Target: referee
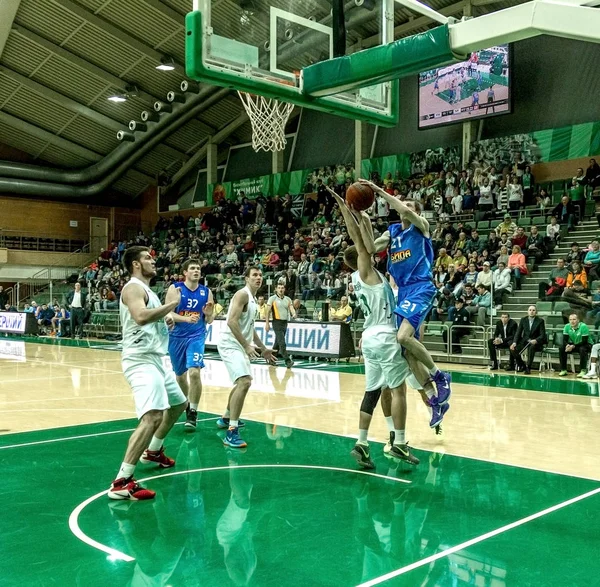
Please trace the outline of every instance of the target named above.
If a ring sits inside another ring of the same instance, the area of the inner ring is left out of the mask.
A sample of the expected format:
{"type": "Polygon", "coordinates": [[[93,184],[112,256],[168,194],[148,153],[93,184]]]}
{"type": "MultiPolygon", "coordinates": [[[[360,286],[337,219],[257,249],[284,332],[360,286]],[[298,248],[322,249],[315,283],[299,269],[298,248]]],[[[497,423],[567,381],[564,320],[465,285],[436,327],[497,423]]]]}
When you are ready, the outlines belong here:
{"type": "Polygon", "coordinates": [[[295,316],[295,311],[291,299],[285,295],[285,284],[279,282],[276,287],[276,294],[271,296],[268,300],[265,322],[265,332],[269,333],[270,327],[270,320],[272,315],[273,330],[275,334],[275,342],[273,347],[273,351],[279,354],[285,360],[286,368],[292,368],[293,362],[287,352],[285,339],[288,321],[295,316]]]}

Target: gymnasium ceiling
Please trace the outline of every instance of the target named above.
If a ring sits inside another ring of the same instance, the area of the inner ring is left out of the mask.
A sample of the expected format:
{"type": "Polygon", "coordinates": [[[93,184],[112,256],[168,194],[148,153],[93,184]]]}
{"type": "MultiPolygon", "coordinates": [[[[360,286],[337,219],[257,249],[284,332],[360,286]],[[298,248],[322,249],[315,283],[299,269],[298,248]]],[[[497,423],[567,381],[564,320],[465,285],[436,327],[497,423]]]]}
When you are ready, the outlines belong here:
{"type": "MultiPolygon", "coordinates": [[[[178,90],[184,77],[184,16],[192,7],[192,0],[1,0],[0,5],[0,142],[28,155],[27,163],[68,169],[84,168],[100,161],[118,146],[117,131],[126,130],[130,119],[139,121],[142,110],[151,110],[156,99],[164,101],[168,91],[178,90]],[[138,96],[120,104],[107,101],[110,95],[125,91],[131,84],[138,88],[138,96]],[[175,70],[169,72],[156,70],[162,58],[173,58],[175,70]]],[[[224,160],[231,145],[249,142],[251,135],[250,123],[239,119],[243,110],[236,93],[230,92],[165,139],[128,169],[111,188],[122,195],[121,204],[128,204],[163,172],[172,177],[209,137],[225,129],[219,148],[219,160],[224,160]]],[[[424,31],[436,24],[398,5],[395,15],[396,38],[424,31]]],[[[522,0],[472,0],[469,4],[474,16],[518,4],[522,0]]],[[[348,35],[350,43],[370,46],[378,29],[377,24],[366,21],[348,35]]],[[[448,16],[462,16],[466,1],[430,0],[428,5],[448,16]]],[[[221,0],[233,10],[239,9],[239,0],[221,0]]],[[[9,150],[0,149],[5,160],[12,157],[9,150]]],[[[346,7],[354,9],[354,1],[348,1],[346,7]]]]}

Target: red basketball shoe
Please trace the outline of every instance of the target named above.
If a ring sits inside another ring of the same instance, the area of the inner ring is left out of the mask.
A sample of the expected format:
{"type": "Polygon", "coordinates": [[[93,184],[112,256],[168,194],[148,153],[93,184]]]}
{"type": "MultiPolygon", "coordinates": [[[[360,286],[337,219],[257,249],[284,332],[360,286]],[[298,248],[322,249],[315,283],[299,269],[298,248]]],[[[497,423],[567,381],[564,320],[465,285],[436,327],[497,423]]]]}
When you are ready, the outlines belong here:
{"type": "Polygon", "coordinates": [[[141,500],[149,500],[154,498],[156,494],[154,491],[144,488],[137,483],[132,477],[118,479],[112,482],[111,487],[108,492],[108,498],[115,500],[130,500],[134,501],[141,500]]]}
{"type": "Polygon", "coordinates": [[[175,460],[169,457],[164,454],[164,447],[162,447],[157,451],[151,451],[146,449],[140,459],[140,462],[145,464],[152,463],[157,463],[160,468],[172,468],[175,464],[175,460]]]}

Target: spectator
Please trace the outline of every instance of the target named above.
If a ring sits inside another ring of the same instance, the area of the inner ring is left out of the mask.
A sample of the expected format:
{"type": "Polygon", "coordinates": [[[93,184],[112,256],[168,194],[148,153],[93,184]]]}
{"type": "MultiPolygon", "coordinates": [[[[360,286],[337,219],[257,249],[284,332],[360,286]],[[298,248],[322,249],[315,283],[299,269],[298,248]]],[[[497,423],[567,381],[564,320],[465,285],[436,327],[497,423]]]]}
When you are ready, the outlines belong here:
{"type": "Polygon", "coordinates": [[[497,236],[502,236],[502,234],[506,234],[509,239],[515,234],[517,230],[517,226],[512,219],[511,214],[505,214],[503,222],[496,227],[495,230],[497,236]]]}
{"type": "Polygon", "coordinates": [[[82,292],[80,283],[76,283],[74,286],[74,290],[67,295],[67,307],[69,308],[70,316],[70,325],[71,337],[81,338],[83,335],[83,327],[87,298],[86,294],[82,292]]]}
{"type": "Polygon", "coordinates": [[[508,186],[508,204],[510,210],[518,210],[523,204],[523,200],[524,196],[522,186],[518,181],[517,177],[513,175],[508,186]]]}
{"type": "Polygon", "coordinates": [[[576,261],[572,264],[567,277],[566,285],[566,289],[572,288],[575,281],[580,281],[584,289],[588,289],[588,279],[587,274],[580,263],[576,261]]]}
{"type": "Polygon", "coordinates": [[[266,319],[267,307],[264,296],[259,296],[257,299],[257,319],[261,320],[265,320],[266,319]]]}
{"type": "Polygon", "coordinates": [[[322,292],[322,282],[317,273],[313,271],[309,276],[307,286],[303,289],[302,294],[302,301],[305,302],[311,294],[314,298],[315,302],[317,302],[322,292]]]}
{"type": "Polygon", "coordinates": [[[479,192],[478,209],[483,212],[491,212],[494,207],[494,202],[492,190],[488,178],[484,178],[483,182],[479,187],[479,192]]]}
{"type": "Polygon", "coordinates": [[[346,294],[348,298],[348,302],[352,310],[353,320],[358,320],[361,316],[362,312],[361,312],[359,300],[358,296],[355,291],[354,286],[351,282],[348,282],[346,294]]]}
{"type": "Polygon", "coordinates": [[[591,305],[591,309],[587,312],[586,317],[587,320],[594,323],[594,328],[597,329],[600,327],[600,285],[592,296],[591,305]]]}
{"type": "Polygon", "coordinates": [[[515,245],[512,249],[512,253],[508,260],[508,267],[514,276],[517,290],[521,290],[521,277],[528,274],[528,270],[526,264],[526,258],[522,253],[520,247],[515,245]]]}
{"type": "Polygon", "coordinates": [[[480,285],[484,285],[488,291],[491,289],[493,280],[493,275],[491,271],[491,265],[489,261],[485,261],[483,264],[482,271],[479,272],[475,283],[476,288],[480,285]]]}
{"type": "Polygon", "coordinates": [[[8,300],[8,295],[4,290],[3,286],[0,286],[0,308],[4,308],[8,300]]]}
{"type": "Polygon", "coordinates": [[[499,183],[495,188],[495,196],[497,204],[497,210],[500,212],[506,212],[508,208],[508,189],[506,185],[506,181],[504,179],[500,179],[499,183]]]}
{"type": "Polygon", "coordinates": [[[569,231],[572,229],[575,223],[576,213],[575,208],[569,197],[565,195],[561,198],[561,202],[553,209],[552,216],[555,217],[560,225],[567,225],[569,231]]]}
{"type": "Polygon", "coordinates": [[[332,299],[336,299],[340,294],[342,289],[342,285],[341,280],[337,277],[335,277],[333,273],[329,271],[325,271],[325,276],[323,280],[322,287],[325,292],[326,298],[332,299]]]}
{"type": "Polygon", "coordinates": [[[528,309],[528,316],[524,317],[520,320],[518,328],[510,348],[513,358],[517,365],[517,369],[521,371],[525,374],[530,374],[534,358],[536,352],[542,352],[543,348],[547,341],[544,320],[537,316],[537,309],[535,305],[531,305],[528,309]],[[527,349],[527,363],[524,362],[521,355],[527,349]]]}
{"type": "MultiPolygon", "coordinates": [[[[451,337],[451,354],[462,354],[462,349],[460,345],[460,339],[470,333],[470,328],[468,327],[470,323],[470,315],[464,306],[464,300],[460,297],[455,300],[455,307],[452,318],[451,337]]],[[[447,344],[448,340],[448,333],[445,329],[442,334],[444,343],[447,344]]]]}
{"type": "Polygon", "coordinates": [[[518,227],[515,233],[511,239],[511,246],[517,245],[522,249],[521,250],[525,249],[527,242],[527,236],[523,227],[518,227]]]}
{"type": "Polygon", "coordinates": [[[499,262],[498,266],[493,275],[493,299],[496,309],[501,309],[503,302],[504,295],[512,293],[512,286],[511,273],[504,262],[499,262]]]}
{"type": "Polygon", "coordinates": [[[340,304],[337,309],[330,308],[329,315],[329,321],[337,321],[346,323],[350,323],[352,319],[352,309],[348,303],[348,299],[347,296],[341,296],[340,304]]]}
{"type": "Polygon", "coordinates": [[[542,213],[544,213],[546,209],[551,206],[551,199],[546,190],[542,188],[539,193],[536,197],[536,204],[539,208],[542,213]]]}
{"type": "Polygon", "coordinates": [[[598,274],[598,269],[600,265],[600,245],[598,241],[594,240],[591,244],[589,249],[584,258],[584,265],[588,273],[589,280],[592,281],[596,280],[600,278],[598,274]]]}
{"type": "Polygon", "coordinates": [[[118,309],[118,302],[116,296],[112,290],[107,287],[103,287],[100,291],[100,302],[102,310],[113,310],[118,309]]]}
{"type": "Polygon", "coordinates": [[[578,167],[576,176],[573,177],[571,181],[571,185],[569,190],[570,198],[577,210],[578,222],[583,221],[585,213],[585,186],[587,182],[583,169],[578,167]]]}
{"type": "Polygon", "coordinates": [[[553,299],[561,296],[566,285],[569,272],[565,265],[564,259],[560,258],[556,262],[556,267],[552,269],[547,280],[540,283],[538,287],[538,299],[543,300],[550,298],[553,299]]]}
{"type": "Polygon", "coordinates": [[[551,252],[560,241],[560,226],[557,217],[552,216],[550,220],[550,224],[547,225],[546,230],[546,237],[549,249],[551,252]]]}
{"type": "MultiPolygon", "coordinates": [[[[455,254],[453,261],[455,266],[462,266],[460,265],[466,266],[468,263],[467,259],[464,255],[463,251],[461,248],[457,248],[455,254]]],[[[449,264],[448,267],[450,266],[449,264]]]]}
{"type": "Polygon", "coordinates": [[[51,326],[52,322],[51,321],[54,316],[54,310],[44,303],[41,307],[37,322],[41,329],[42,334],[48,333],[46,327],[51,326]]]}
{"type": "Polygon", "coordinates": [[[585,175],[588,186],[589,185],[594,189],[600,186],[600,167],[595,159],[590,159],[590,164],[587,169],[585,175]]]}
{"type": "Polygon", "coordinates": [[[61,331],[61,324],[66,321],[68,317],[66,309],[55,304],[54,308],[54,315],[51,320],[51,335],[57,335],[62,336],[61,331]]]}
{"type": "Polygon", "coordinates": [[[580,362],[580,372],[578,377],[584,377],[586,374],[587,363],[591,348],[589,327],[586,324],[580,321],[576,313],[572,313],[569,317],[569,323],[564,326],[563,335],[563,343],[559,348],[560,370],[559,376],[565,376],[568,374],[567,367],[567,355],[575,352],[579,354],[580,362]]]}
{"type": "Polygon", "coordinates": [[[528,261],[532,258],[536,264],[541,262],[545,256],[544,238],[539,232],[536,226],[532,226],[530,234],[526,242],[524,253],[528,261]]]}
{"type": "Polygon", "coordinates": [[[4,307],[1,308],[1,311],[10,312],[17,312],[18,310],[7,301],[4,306],[4,307]]]}
{"type": "Polygon", "coordinates": [[[583,259],[583,252],[581,251],[577,242],[573,242],[571,245],[571,250],[567,255],[565,261],[568,266],[572,264],[575,261],[581,262],[583,259]]]}
{"type": "Polygon", "coordinates": [[[296,319],[300,319],[304,320],[308,319],[308,313],[306,307],[302,303],[300,299],[294,299],[292,304],[294,308],[295,312],[296,319]]]}
{"type": "Polygon", "coordinates": [[[496,260],[496,264],[502,263],[506,266],[508,266],[508,261],[510,256],[509,253],[508,248],[505,244],[500,247],[500,250],[496,260]]]}
{"type": "Polygon", "coordinates": [[[437,321],[441,321],[450,320],[449,311],[451,307],[454,311],[456,299],[449,288],[443,288],[436,296],[434,303],[434,307],[431,314],[432,320],[437,321]]]}
{"type": "MultiPolygon", "coordinates": [[[[488,347],[490,359],[490,370],[497,370],[499,367],[497,357],[497,349],[509,349],[512,343],[518,328],[516,322],[512,320],[507,312],[502,312],[500,321],[496,323],[494,337],[488,340],[488,347]]],[[[513,354],[509,352],[509,364],[506,369],[508,372],[514,370],[515,366],[513,354]]]]}
{"type": "Polygon", "coordinates": [[[448,254],[446,248],[441,248],[439,251],[438,256],[436,260],[434,266],[434,270],[442,266],[446,271],[452,260],[448,254]]]}
{"type": "Polygon", "coordinates": [[[531,171],[531,167],[527,165],[523,174],[521,177],[521,182],[523,193],[523,201],[526,207],[534,203],[533,194],[533,190],[535,183],[535,179],[531,171]]]}
{"type": "Polygon", "coordinates": [[[488,313],[491,311],[491,294],[484,284],[479,284],[477,287],[477,294],[473,299],[472,303],[465,308],[471,316],[477,315],[476,322],[476,326],[485,326],[488,313]]]}

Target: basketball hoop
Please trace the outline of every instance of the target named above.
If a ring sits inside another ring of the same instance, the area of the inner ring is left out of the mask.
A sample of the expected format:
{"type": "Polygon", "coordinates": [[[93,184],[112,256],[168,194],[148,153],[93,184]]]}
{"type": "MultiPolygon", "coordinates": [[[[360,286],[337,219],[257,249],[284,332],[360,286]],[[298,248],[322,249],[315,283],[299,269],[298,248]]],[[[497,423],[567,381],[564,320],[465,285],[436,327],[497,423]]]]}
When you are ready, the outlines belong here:
{"type": "Polygon", "coordinates": [[[251,122],[253,134],[252,139],[252,147],[257,152],[261,150],[268,151],[284,151],[287,141],[285,135],[285,128],[294,105],[258,95],[237,91],[251,122]]]}

